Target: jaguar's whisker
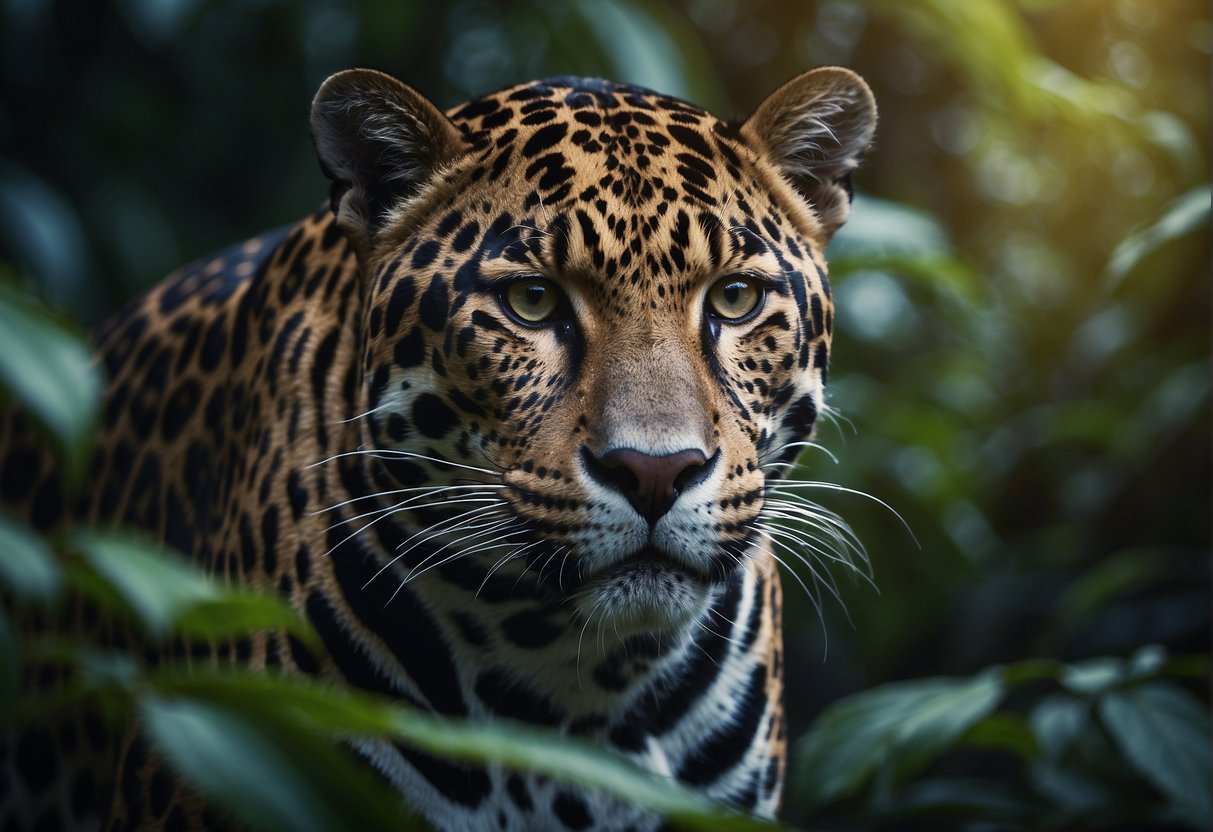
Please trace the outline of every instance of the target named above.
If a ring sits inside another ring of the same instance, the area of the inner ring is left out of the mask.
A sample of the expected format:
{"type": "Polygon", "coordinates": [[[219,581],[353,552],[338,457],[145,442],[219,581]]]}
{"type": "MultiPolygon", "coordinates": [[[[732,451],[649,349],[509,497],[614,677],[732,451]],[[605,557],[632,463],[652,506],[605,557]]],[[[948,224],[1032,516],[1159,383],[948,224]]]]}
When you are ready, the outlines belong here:
{"type": "Polygon", "coordinates": [[[386,402],[363,413],[344,419],[329,423],[334,425],[347,424],[357,421],[373,414],[384,410],[391,409],[392,404],[386,402]]]}
{"type": "Polygon", "coordinates": [[[418,459],[441,465],[472,471],[494,477],[499,477],[503,472],[465,464],[398,449],[361,449],[336,454],[305,466],[310,469],[340,459],[356,456],[366,456],[379,459],[418,459]]]}
{"type": "MultiPolygon", "coordinates": [[[[325,554],[326,558],[335,550],[382,520],[395,514],[405,509],[398,509],[389,513],[384,513],[355,530],[329,549],[325,554]]],[[[479,504],[502,505],[497,498],[469,498],[443,501],[441,505],[445,506],[470,503],[479,504]]],[[[326,531],[336,528],[350,521],[342,521],[330,526],[326,531]]]]}
{"type": "MultiPolygon", "coordinates": [[[[512,532],[496,536],[490,541],[465,548],[459,548],[443,559],[427,565],[419,564],[407,573],[404,580],[405,583],[412,581],[434,568],[440,567],[453,560],[471,555],[478,552],[505,546],[513,546],[517,544],[500,542],[507,538],[526,533],[525,528],[512,532]]],[[[479,531],[442,546],[431,555],[432,558],[442,551],[495,530],[495,527],[483,531],[479,531]]]]}
{"type": "Polygon", "coordinates": [[[426,535],[422,540],[391,558],[385,563],[367,581],[363,588],[406,555],[416,546],[426,542],[436,535],[441,534],[459,527],[459,523],[466,518],[471,518],[477,515],[491,515],[493,509],[482,506],[467,511],[453,517],[444,519],[429,527],[415,533],[396,547],[401,550],[416,538],[426,535]],[[444,524],[453,524],[452,529],[443,528],[444,524]]]}
{"type": "MultiPolygon", "coordinates": [[[[371,493],[339,502],[322,509],[318,509],[309,513],[310,516],[316,516],[327,513],[350,504],[408,493],[416,493],[435,494],[459,490],[484,489],[494,487],[486,483],[454,483],[440,486],[423,486],[389,490],[371,493]]],[[[484,493],[495,493],[490,490],[484,493]]]]}

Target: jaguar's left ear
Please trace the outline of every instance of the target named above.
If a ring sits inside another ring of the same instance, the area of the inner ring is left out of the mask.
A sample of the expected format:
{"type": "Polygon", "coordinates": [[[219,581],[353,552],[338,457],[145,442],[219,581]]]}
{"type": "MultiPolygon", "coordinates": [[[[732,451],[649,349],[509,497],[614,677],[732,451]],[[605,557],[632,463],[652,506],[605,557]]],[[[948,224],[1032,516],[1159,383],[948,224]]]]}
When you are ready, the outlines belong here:
{"type": "Polygon", "coordinates": [[[323,171],[332,181],[331,206],[339,224],[361,254],[368,252],[373,238],[394,212],[422,191],[440,169],[469,149],[457,128],[433,103],[409,86],[388,75],[370,69],[354,69],[335,74],[324,82],[313,101],[311,122],[313,138],[323,171]]]}
{"type": "Polygon", "coordinates": [[[825,67],[808,71],[787,82],[764,100],[742,126],[742,135],[768,154],[768,158],[801,195],[808,200],[828,239],[846,220],[850,212],[851,193],[850,174],[858,166],[861,155],[872,141],[877,120],[875,99],[869,87],[859,75],[845,68],[825,67]]]}

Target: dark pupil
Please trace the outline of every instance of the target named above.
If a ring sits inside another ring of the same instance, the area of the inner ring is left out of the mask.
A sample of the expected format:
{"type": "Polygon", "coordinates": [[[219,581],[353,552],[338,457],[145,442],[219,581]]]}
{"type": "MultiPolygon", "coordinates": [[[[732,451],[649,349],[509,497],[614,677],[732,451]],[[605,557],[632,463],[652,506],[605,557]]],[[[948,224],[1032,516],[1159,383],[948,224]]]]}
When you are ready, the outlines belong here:
{"type": "Polygon", "coordinates": [[[546,290],[542,285],[531,285],[526,288],[525,293],[527,303],[533,306],[538,305],[542,300],[546,290]]]}
{"type": "Polygon", "coordinates": [[[727,285],[724,289],[724,295],[726,302],[730,305],[735,305],[745,284],[737,283],[727,285]]]}

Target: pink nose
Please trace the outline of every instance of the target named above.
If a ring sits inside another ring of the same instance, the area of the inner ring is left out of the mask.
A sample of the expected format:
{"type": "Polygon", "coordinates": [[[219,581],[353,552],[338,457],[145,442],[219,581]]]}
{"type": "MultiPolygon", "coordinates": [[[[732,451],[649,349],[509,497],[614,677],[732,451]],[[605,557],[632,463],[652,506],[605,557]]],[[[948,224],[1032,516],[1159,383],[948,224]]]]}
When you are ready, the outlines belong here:
{"type": "Polygon", "coordinates": [[[583,448],[583,456],[588,471],[598,481],[623,495],[642,517],[652,526],[668,511],[682,492],[704,478],[710,470],[709,461],[701,450],[688,449],[661,456],[653,456],[627,447],[610,451],[600,458],[583,448]]]}

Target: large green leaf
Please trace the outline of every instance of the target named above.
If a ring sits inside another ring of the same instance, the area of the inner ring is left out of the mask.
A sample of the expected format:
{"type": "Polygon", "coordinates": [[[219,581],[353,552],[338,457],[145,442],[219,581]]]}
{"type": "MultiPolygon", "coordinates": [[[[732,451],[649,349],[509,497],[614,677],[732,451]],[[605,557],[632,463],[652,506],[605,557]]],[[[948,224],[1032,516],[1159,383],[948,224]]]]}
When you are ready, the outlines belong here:
{"type": "Polygon", "coordinates": [[[1004,688],[999,671],[994,669],[966,679],[936,678],[886,685],[849,697],[826,709],[798,745],[795,760],[796,770],[792,780],[794,797],[811,809],[854,792],[878,772],[891,766],[893,775],[904,775],[953,743],[980,720],[990,714],[1002,699],[1004,688]]]}
{"type": "Polygon", "coordinates": [[[1054,759],[1061,757],[1082,732],[1088,730],[1090,723],[1090,703],[1073,696],[1057,694],[1045,698],[1036,705],[1031,712],[1029,722],[1038,746],[1047,758],[1054,759]]]}
{"type": "Polygon", "coordinates": [[[1208,226],[1211,210],[1212,192],[1209,185],[1203,185],[1192,189],[1173,201],[1158,220],[1121,241],[1114,250],[1107,266],[1104,279],[1108,288],[1114,288],[1151,252],[1165,243],[1183,236],[1199,228],[1208,226]]]}
{"type": "Polygon", "coordinates": [[[857,193],[853,202],[851,216],[830,242],[828,253],[832,278],[843,278],[854,272],[884,271],[905,278],[911,278],[934,287],[947,289],[956,296],[971,301],[975,299],[980,281],[977,275],[958,259],[945,230],[932,215],[908,205],[857,193]]]}
{"type": "Polygon", "coordinates": [[[681,828],[696,830],[775,830],[778,824],[740,815],[715,803],[669,779],[656,776],[603,749],[549,732],[498,720],[488,723],[451,721],[363,695],[321,686],[302,678],[195,673],[188,675],[167,674],[157,678],[157,686],[169,695],[209,701],[249,716],[264,710],[268,718],[290,718],[304,734],[320,733],[349,738],[379,737],[399,741],[438,756],[478,764],[492,764],[545,774],[555,779],[602,791],[665,816],[681,828]]]}
{"type": "Polygon", "coordinates": [[[254,829],[329,832],[345,829],[424,830],[420,822],[407,815],[397,796],[378,786],[343,748],[295,729],[288,720],[276,719],[265,709],[257,709],[255,717],[236,708],[195,700],[150,696],[143,702],[141,712],[148,735],[170,764],[204,794],[216,799],[254,829]]]}
{"type": "Polygon", "coordinates": [[[62,585],[62,574],[54,554],[43,540],[27,527],[0,512],[0,585],[19,599],[47,602],[57,595],[62,585]]]}
{"type": "Polygon", "coordinates": [[[90,567],[113,588],[150,633],[157,636],[167,636],[187,609],[199,604],[216,600],[221,592],[213,583],[150,541],[120,532],[78,531],[72,537],[73,543],[90,567]]]}
{"type": "Polygon", "coordinates": [[[192,568],[178,555],[142,538],[120,532],[76,531],[71,540],[94,572],[116,593],[149,633],[159,638],[173,634],[188,638],[215,640],[241,637],[256,629],[286,629],[315,645],[314,633],[306,623],[278,597],[241,589],[227,590],[192,568]]]}
{"type": "Polygon", "coordinates": [[[1208,829],[1213,821],[1211,794],[1213,787],[1213,765],[1211,761],[1209,712],[1195,697],[1180,687],[1164,682],[1153,682],[1105,694],[1099,702],[1099,713],[1108,730],[1137,771],[1161,790],[1196,828],[1208,829]]]}
{"type": "Polygon", "coordinates": [[[90,451],[101,386],[100,376],[92,363],[90,350],[9,283],[0,279],[0,383],[46,427],[64,453],[70,478],[76,483],[83,475],[90,451]]]}

